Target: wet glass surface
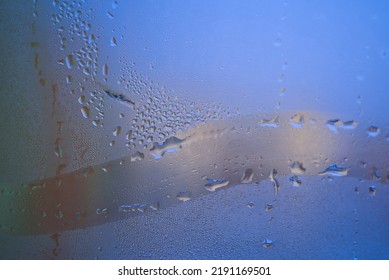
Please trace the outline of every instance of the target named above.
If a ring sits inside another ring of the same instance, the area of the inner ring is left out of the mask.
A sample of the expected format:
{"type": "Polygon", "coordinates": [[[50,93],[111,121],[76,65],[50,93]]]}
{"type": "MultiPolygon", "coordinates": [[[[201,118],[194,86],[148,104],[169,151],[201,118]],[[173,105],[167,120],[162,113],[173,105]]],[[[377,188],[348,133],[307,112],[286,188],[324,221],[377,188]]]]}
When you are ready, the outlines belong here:
{"type": "Polygon", "coordinates": [[[388,103],[389,40],[386,35],[389,24],[386,2],[357,1],[351,5],[341,2],[275,1],[33,1],[27,4],[6,0],[1,12],[1,68],[0,201],[0,259],[389,259],[389,225],[385,218],[389,213],[389,126],[388,103]]]}

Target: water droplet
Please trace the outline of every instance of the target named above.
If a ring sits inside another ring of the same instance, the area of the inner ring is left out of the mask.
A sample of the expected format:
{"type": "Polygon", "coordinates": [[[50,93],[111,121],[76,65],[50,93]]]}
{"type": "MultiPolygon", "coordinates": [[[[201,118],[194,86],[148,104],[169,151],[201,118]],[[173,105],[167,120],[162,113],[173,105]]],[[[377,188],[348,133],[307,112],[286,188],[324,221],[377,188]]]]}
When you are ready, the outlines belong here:
{"type": "Polygon", "coordinates": [[[339,167],[335,164],[328,166],[324,171],[323,171],[318,174],[321,175],[325,175],[340,176],[344,176],[348,175],[350,168],[339,167]]]}
{"type": "Polygon", "coordinates": [[[102,251],[102,246],[98,246],[97,249],[98,251],[102,251]]]}
{"type": "Polygon", "coordinates": [[[378,181],[381,180],[381,176],[379,171],[374,165],[371,170],[371,178],[378,181]]]}
{"type": "Polygon", "coordinates": [[[380,128],[377,127],[372,125],[373,126],[368,127],[367,131],[368,135],[368,136],[372,137],[376,137],[380,132],[380,128]]]}
{"type": "Polygon", "coordinates": [[[185,202],[190,200],[192,196],[192,193],[190,191],[186,191],[184,192],[179,192],[176,197],[179,200],[185,202]]]}
{"type": "Polygon", "coordinates": [[[182,149],[182,145],[185,139],[180,139],[174,136],[171,137],[167,139],[161,144],[154,142],[153,146],[150,150],[150,154],[154,156],[155,160],[156,159],[162,158],[166,153],[173,153],[181,150],[182,149]]]}
{"type": "Polygon", "coordinates": [[[106,165],[108,166],[105,166],[101,168],[103,172],[104,171],[106,173],[108,173],[111,169],[112,168],[111,165],[106,165]]]}
{"type": "Polygon", "coordinates": [[[126,134],[125,138],[126,140],[130,140],[130,139],[132,136],[132,130],[129,130],[126,134]]]}
{"type": "Polygon", "coordinates": [[[304,168],[302,163],[298,161],[294,161],[289,167],[289,168],[291,172],[291,173],[300,175],[305,173],[306,169],[304,168]]]}
{"type": "Polygon", "coordinates": [[[282,39],[279,37],[277,38],[273,41],[273,46],[276,47],[280,47],[282,44],[282,39]]]}
{"type": "Polygon", "coordinates": [[[108,74],[108,65],[106,64],[104,64],[102,68],[102,74],[103,76],[107,76],[108,74]]]}
{"type": "Polygon", "coordinates": [[[55,213],[55,217],[58,219],[62,219],[64,215],[62,211],[60,210],[56,210],[55,213]]]}
{"type": "Polygon", "coordinates": [[[119,135],[121,131],[121,127],[119,126],[117,126],[112,133],[114,137],[115,136],[118,136],[119,135]]]}
{"type": "Polygon", "coordinates": [[[86,67],[86,68],[83,69],[83,73],[88,76],[92,73],[91,72],[90,69],[86,67]]]}
{"type": "Polygon", "coordinates": [[[112,4],[111,3],[113,9],[116,9],[117,8],[119,4],[118,5],[118,1],[113,1],[112,4]]]}
{"type": "Polygon", "coordinates": [[[67,84],[71,84],[72,82],[72,76],[70,75],[69,74],[66,78],[66,82],[67,84]]]}
{"type": "Polygon", "coordinates": [[[302,183],[301,179],[298,176],[294,175],[289,178],[289,179],[291,183],[292,186],[295,187],[300,187],[302,183]]]}
{"type": "Polygon", "coordinates": [[[138,151],[136,152],[135,153],[131,155],[130,160],[132,162],[139,161],[144,159],[144,154],[138,151]]]}
{"type": "Polygon", "coordinates": [[[110,41],[110,45],[113,47],[116,47],[117,45],[117,41],[115,37],[112,37],[110,41]]]}
{"type": "Polygon", "coordinates": [[[108,13],[106,13],[109,18],[112,19],[114,18],[114,16],[112,12],[108,11],[106,12],[108,13]]]}
{"type": "Polygon", "coordinates": [[[343,122],[342,120],[338,119],[333,119],[328,121],[327,120],[326,126],[332,131],[336,133],[338,128],[349,129],[354,129],[358,126],[358,122],[352,120],[350,121],[343,122]]]}
{"type": "Polygon", "coordinates": [[[220,188],[227,186],[229,184],[229,180],[225,179],[226,178],[217,179],[207,178],[207,182],[205,185],[205,189],[212,192],[216,191],[219,187],[220,188]]]}
{"type": "Polygon", "coordinates": [[[248,209],[249,208],[254,208],[254,203],[250,202],[247,204],[248,209]]]}
{"type": "Polygon", "coordinates": [[[298,113],[296,114],[290,118],[289,123],[293,126],[297,128],[301,128],[304,124],[304,116],[302,114],[298,113]]]}
{"type": "Polygon", "coordinates": [[[275,194],[278,194],[280,187],[278,180],[276,178],[278,174],[277,170],[276,169],[272,169],[269,176],[270,181],[273,183],[275,194]]]}
{"type": "Polygon", "coordinates": [[[373,185],[369,187],[369,194],[374,195],[376,194],[376,186],[373,185]]]}
{"type": "Polygon", "coordinates": [[[244,173],[241,178],[241,183],[251,183],[253,179],[254,175],[253,170],[251,169],[246,169],[244,173]]]}
{"type": "Polygon", "coordinates": [[[263,247],[267,249],[272,247],[274,244],[273,240],[269,239],[266,239],[262,241],[262,243],[263,247]]]}
{"type": "Polygon", "coordinates": [[[279,122],[279,117],[278,115],[276,116],[271,119],[262,119],[259,123],[260,126],[264,126],[278,128],[280,123],[279,122]]]}
{"type": "Polygon", "coordinates": [[[73,55],[69,54],[67,57],[66,55],[65,62],[68,69],[72,69],[73,65],[74,67],[74,62],[73,55]]]}
{"type": "Polygon", "coordinates": [[[267,204],[265,207],[265,211],[267,212],[271,211],[274,207],[272,204],[267,204]]]}
{"type": "Polygon", "coordinates": [[[79,104],[83,104],[85,101],[85,96],[81,95],[78,99],[79,104]]]}
{"type": "Polygon", "coordinates": [[[87,106],[83,106],[81,109],[81,112],[84,118],[89,118],[90,114],[90,110],[87,106]]]}

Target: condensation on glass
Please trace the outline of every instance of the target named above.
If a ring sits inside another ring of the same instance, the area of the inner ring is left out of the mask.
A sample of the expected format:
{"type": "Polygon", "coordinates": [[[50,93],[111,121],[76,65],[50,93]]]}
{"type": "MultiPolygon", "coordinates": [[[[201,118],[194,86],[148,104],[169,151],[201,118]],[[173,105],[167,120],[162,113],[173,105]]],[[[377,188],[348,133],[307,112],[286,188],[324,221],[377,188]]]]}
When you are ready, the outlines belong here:
{"type": "Polygon", "coordinates": [[[384,12],[388,7],[386,3],[356,2],[353,7],[334,1],[318,2],[258,1],[32,1],[27,4],[6,0],[1,11],[1,90],[0,259],[389,259],[389,225],[386,221],[389,211],[389,118],[387,112],[389,80],[389,40],[386,35],[389,21],[384,12]]]}

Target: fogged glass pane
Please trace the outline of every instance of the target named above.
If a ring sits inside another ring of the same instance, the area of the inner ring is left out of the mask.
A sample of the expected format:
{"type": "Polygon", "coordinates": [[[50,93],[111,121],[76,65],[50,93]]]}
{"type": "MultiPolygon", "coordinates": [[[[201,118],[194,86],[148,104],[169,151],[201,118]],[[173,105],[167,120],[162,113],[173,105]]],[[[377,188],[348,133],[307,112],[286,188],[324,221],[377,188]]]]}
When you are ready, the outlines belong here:
{"type": "Polygon", "coordinates": [[[0,258],[7,259],[389,259],[389,204],[389,126],[388,103],[389,73],[388,4],[384,1],[261,1],[6,1],[1,10],[1,91],[0,258]]]}

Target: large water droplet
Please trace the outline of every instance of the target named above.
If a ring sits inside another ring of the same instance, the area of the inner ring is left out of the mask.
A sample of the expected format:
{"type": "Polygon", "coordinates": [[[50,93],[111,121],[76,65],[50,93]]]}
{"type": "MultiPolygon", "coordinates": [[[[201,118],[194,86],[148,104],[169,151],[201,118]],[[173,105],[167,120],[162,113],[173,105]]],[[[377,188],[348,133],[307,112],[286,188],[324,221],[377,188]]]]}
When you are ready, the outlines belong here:
{"type": "Polygon", "coordinates": [[[344,176],[348,175],[350,168],[339,167],[335,164],[328,166],[324,171],[323,171],[318,174],[321,175],[329,175],[336,176],[341,177],[339,176],[344,176]]]}
{"type": "Polygon", "coordinates": [[[229,180],[225,179],[226,178],[217,179],[207,178],[207,182],[205,185],[205,189],[212,192],[216,191],[219,187],[220,188],[227,186],[229,184],[229,180]]]}

